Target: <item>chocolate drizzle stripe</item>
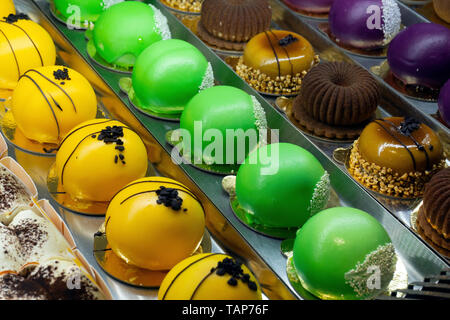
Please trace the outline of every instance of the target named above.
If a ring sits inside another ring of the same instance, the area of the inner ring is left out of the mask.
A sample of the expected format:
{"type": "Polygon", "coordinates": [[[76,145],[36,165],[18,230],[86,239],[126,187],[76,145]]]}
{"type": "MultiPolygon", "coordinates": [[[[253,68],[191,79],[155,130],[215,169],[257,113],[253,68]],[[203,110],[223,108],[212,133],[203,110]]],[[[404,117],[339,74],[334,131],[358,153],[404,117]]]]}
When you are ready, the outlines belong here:
{"type": "Polygon", "coordinates": [[[3,31],[3,30],[0,29],[0,31],[6,39],[8,43],[15,60],[17,69],[18,71],[18,76],[19,78],[21,73],[20,71],[20,67],[13,47],[9,39],[3,31]]]}
{"type": "MultiPolygon", "coordinates": [[[[375,120],[374,122],[384,129],[386,132],[400,144],[404,147],[409,154],[412,160],[414,169],[416,172],[416,162],[413,154],[412,153],[405,144],[402,143],[400,139],[393,135],[385,126],[378,122],[378,120],[375,120]]],[[[383,118],[382,120],[381,118],[380,120],[384,122],[383,118]]]]}
{"type": "Polygon", "coordinates": [[[41,93],[42,97],[43,96],[47,103],[53,115],[57,128],[57,133],[58,139],[60,136],[60,129],[58,121],[54,110],[50,102],[46,96],[42,89],[33,78],[25,74],[19,78],[19,80],[23,77],[27,78],[30,80],[31,80],[41,93]]]}
{"type": "MultiPolygon", "coordinates": [[[[281,46],[281,48],[285,51],[288,61],[288,63],[290,64],[291,72],[292,77],[294,74],[294,67],[293,65],[289,54],[288,51],[285,46],[281,46]]],[[[269,30],[277,40],[278,43],[280,40],[272,30],[269,30]]],[[[280,75],[281,77],[281,73],[280,71],[280,75]]]]}
{"type": "Polygon", "coordinates": [[[194,297],[200,288],[203,283],[211,276],[215,273],[215,268],[214,268],[202,279],[194,290],[189,300],[193,300],[194,298],[194,297]]]}
{"type": "Polygon", "coordinates": [[[64,111],[63,110],[59,104],[49,92],[49,94],[52,100],[56,106],[60,111],[64,111]]]}
{"type": "MultiPolygon", "coordinates": [[[[36,51],[38,54],[41,62],[41,66],[44,66],[44,64],[42,56],[37,46],[30,36],[29,35],[24,29],[17,25],[13,23],[11,24],[7,23],[10,25],[14,26],[14,27],[18,28],[25,33],[25,34],[33,45],[36,50],[36,51]]],[[[5,21],[0,21],[6,23],[8,22],[5,21]]]]}
{"type": "Polygon", "coordinates": [[[96,131],[98,132],[90,133],[87,135],[82,139],[81,139],[72,151],[69,156],[66,160],[63,166],[61,174],[61,183],[63,186],[64,182],[64,172],[67,165],[70,159],[77,149],[81,144],[84,140],[90,137],[94,134],[97,134],[101,132],[102,131],[96,131]]]}
{"type": "Polygon", "coordinates": [[[87,127],[99,124],[102,124],[113,121],[115,120],[107,119],[106,121],[102,122],[97,122],[85,125],[80,127],[75,130],[74,130],[67,135],[66,136],[60,144],[59,148],[58,147],[58,151],[59,149],[65,141],[72,135],[82,129],[87,127]]]}
{"type": "Polygon", "coordinates": [[[75,112],[77,112],[77,110],[75,104],[73,100],[67,92],[59,85],[58,84],[47,77],[40,72],[34,69],[29,69],[25,74],[30,72],[34,72],[36,73],[47,80],[48,81],[60,89],[68,98],[71,102],[73,106],[75,112]]]}
{"type": "MultiPolygon", "coordinates": [[[[63,186],[64,182],[64,172],[67,165],[70,159],[73,155],[77,149],[81,144],[84,140],[94,135],[101,133],[101,131],[96,131],[98,132],[91,132],[80,141],[78,143],[64,163],[63,168],[61,174],[61,183],[63,186]]],[[[132,130],[127,127],[123,126],[118,126],[124,129],[129,129],[130,131],[132,130]]],[[[85,125],[88,126],[90,125],[85,125]]],[[[97,122],[96,124],[98,124],[97,122]]],[[[80,127],[79,129],[81,129],[80,127]]],[[[96,141],[98,141],[97,139],[96,141]]]]}
{"type": "Polygon", "coordinates": [[[277,54],[276,50],[271,41],[269,34],[268,35],[267,31],[264,31],[264,32],[266,36],[270,46],[275,56],[277,64],[278,70],[278,75],[281,76],[281,68],[279,58],[277,54]]]}
{"type": "MultiPolygon", "coordinates": [[[[121,202],[120,201],[120,205],[121,205],[130,199],[136,196],[148,193],[152,193],[158,191],[160,191],[160,189],[155,189],[153,190],[148,190],[136,193],[128,197],[121,202]]],[[[201,202],[197,199],[196,199],[192,193],[183,189],[175,188],[171,188],[178,191],[183,192],[189,195],[201,205],[201,202]]]]}
{"type": "MultiPolygon", "coordinates": [[[[141,181],[132,183],[126,186],[121,189],[115,194],[111,200],[112,201],[118,194],[132,186],[145,183],[152,183],[167,184],[179,186],[179,187],[184,188],[190,192],[189,189],[181,184],[180,184],[173,182],[163,181],[151,180],[147,180],[145,181],[141,181]]],[[[192,192],[191,196],[196,200],[199,201],[198,197],[196,197],[192,192]]]]}
{"type": "MultiPolygon", "coordinates": [[[[427,165],[427,169],[431,169],[431,165],[429,156],[425,146],[421,145],[412,135],[412,134],[405,135],[410,138],[416,146],[417,147],[419,151],[423,151],[425,154],[427,165]]],[[[398,127],[393,123],[390,121],[384,119],[380,119],[383,121],[387,123],[389,123],[398,131],[399,131],[398,127]]]]}
{"type": "Polygon", "coordinates": [[[180,276],[183,273],[187,270],[192,266],[197,263],[206,259],[214,256],[219,255],[219,253],[212,253],[191,263],[184,268],[174,277],[169,285],[166,290],[162,298],[164,301],[169,291],[175,282],[180,276]]]}
{"type": "Polygon", "coordinates": [[[106,233],[107,227],[110,221],[111,217],[110,215],[105,223],[105,235],[106,233]]]}

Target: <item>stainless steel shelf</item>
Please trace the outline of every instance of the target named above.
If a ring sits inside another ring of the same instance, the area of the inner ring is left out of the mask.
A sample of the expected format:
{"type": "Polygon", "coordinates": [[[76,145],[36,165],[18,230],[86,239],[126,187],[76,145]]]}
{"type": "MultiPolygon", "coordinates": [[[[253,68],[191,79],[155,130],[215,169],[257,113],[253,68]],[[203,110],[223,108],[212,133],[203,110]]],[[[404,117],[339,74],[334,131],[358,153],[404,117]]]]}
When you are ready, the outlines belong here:
{"type": "MultiPolygon", "coordinates": [[[[49,11],[49,3],[44,0],[15,0],[16,5],[49,31],[58,47],[59,55],[64,63],[85,75],[95,87],[99,97],[112,116],[129,124],[142,136],[149,150],[149,159],[157,171],[164,175],[174,177],[187,185],[197,194],[204,204],[207,212],[207,226],[215,241],[214,250],[230,252],[242,258],[253,271],[264,288],[265,293],[269,299],[303,299],[291,288],[286,275],[286,258],[280,253],[280,241],[263,236],[252,231],[238,221],[231,210],[227,196],[221,187],[221,176],[205,173],[187,165],[176,166],[171,160],[170,155],[171,148],[165,141],[166,131],[177,128],[178,124],[150,118],[133,109],[124,95],[119,90],[118,81],[122,75],[102,69],[90,61],[86,52],[86,41],[83,32],[68,29],[53,18],[49,11]]],[[[330,174],[332,185],[343,205],[355,207],[371,213],[386,229],[407,269],[410,281],[420,281],[425,275],[437,273],[449,264],[398,219],[391,214],[363,188],[357,184],[340,166],[332,160],[328,151],[306,136],[289,122],[282,113],[277,110],[236,75],[228,65],[206,46],[166,9],[158,2],[150,1],[167,16],[173,37],[185,40],[196,46],[212,64],[216,78],[220,83],[237,87],[257,97],[266,111],[269,127],[280,129],[280,141],[299,145],[313,153],[330,174]]],[[[93,236],[104,218],[76,215],[60,209],[61,214],[74,234],[76,243],[91,264],[102,274],[116,299],[155,299],[156,290],[142,290],[129,287],[110,278],[98,267],[92,254],[93,236]]],[[[41,198],[49,198],[45,185],[46,168],[51,165],[51,158],[43,159],[11,149],[11,154],[30,172],[38,187],[41,198]]],[[[329,48],[336,50],[323,39],[313,44],[318,51],[329,48]]],[[[312,27],[307,27],[312,36],[318,34],[312,27]]]]}

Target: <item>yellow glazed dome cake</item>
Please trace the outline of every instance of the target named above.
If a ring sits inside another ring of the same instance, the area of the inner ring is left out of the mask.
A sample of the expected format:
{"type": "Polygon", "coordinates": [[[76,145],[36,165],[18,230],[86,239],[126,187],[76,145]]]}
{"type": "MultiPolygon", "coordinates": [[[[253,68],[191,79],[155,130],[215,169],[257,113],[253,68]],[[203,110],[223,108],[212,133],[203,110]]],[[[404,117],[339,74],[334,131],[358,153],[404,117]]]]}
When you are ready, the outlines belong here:
{"type": "Polygon", "coordinates": [[[26,137],[37,142],[58,144],[67,133],[77,125],[85,121],[95,118],[97,111],[97,102],[95,93],[89,82],[79,73],[71,69],[60,66],[47,66],[29,70],[22,75],[14,91],[12,101],[12,112],[18,126],[26,137]]]}
{"type": "Polygon", "coordinates": [[[11,0],[2,0],[0,4],[0,18],[8,17],[10,14],[14,14],[16,13],[13,1],[11,0]]]}
{"type": "Polygon", "coordinates": [[[256,279],[249,269],[230,256],[223,254],[211,253],[209,254],[199,254],[184,260],[175,266],[168,274],[162,282],[158,295],[158,300],[262,300],[261,288],[256,279]]]}
{"type": "Polygon", "coordinates": [[[0,21],[0,89],[14,89],[21,75],[28,70],[32,68],[54,64],[56,59],[56,50],[52,39],[45,29],[36,23],[30,20],[26,15],[20,14],[16,15],[10,15],[0,21]]]}
{"type": "Polygon", "coordinates": [[[59,182],[65,191],[75,200],[84,200],[104,202],[110,201],[114,195],[124,186],[133,181],[145,176],[148,164],[147,153],[144,143],[136,133],[119,121],[103,119],[95,119],[83,123],[73,129],[63,140],[56,155],[56,169],[59,182]]]}
{"type": "Polygon", "coordinates": [[[269,30],[258,34],[251,39],[245,48],[243,57],[240,58],[236,68],[237,74],[258,91],[277,94],[291,94],[299,91],[302,78],[318,60],[309,41],[300,35],[290,31],[280,30],[269,30]]]}
{"type": "Polygon", "coordinates": [[[148,177],[133,182],[123,188],[114,196],[107,210],[105,228],[108,241],[113,251],[127,263],[143,268],[153,270],[168,270],[182,260],[193,254],[199,246],[203,236],[205,227],[205,219],[203,207],[198,199],[187,187],[172,179],[160,177],[148,177]]]}

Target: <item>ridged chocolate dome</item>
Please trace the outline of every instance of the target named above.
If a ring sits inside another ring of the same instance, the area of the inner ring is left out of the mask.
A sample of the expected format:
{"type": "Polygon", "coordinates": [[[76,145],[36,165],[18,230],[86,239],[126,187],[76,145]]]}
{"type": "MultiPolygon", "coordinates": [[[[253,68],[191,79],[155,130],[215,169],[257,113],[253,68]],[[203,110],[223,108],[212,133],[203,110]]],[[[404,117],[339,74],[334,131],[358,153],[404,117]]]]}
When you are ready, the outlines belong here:
{"type": "Polygon", "coordinates": [[[434,175],[425,188],[423,203],[425,216],[427,220],[435,230],[445,238],[450,238],[450,168],[446,168],[434,175]]]}
{"type": "Polygon", "coordinates": [[[294,103],[294,113],[298,113],[298,108],[304,108],[305,112],[317,121],[331,125],[347,125],[358,124],[370,118],[376,109],[379,101],[380,95],[378,85],[375,79],[365,70],[358,66],[344,62],[333,62],[320,64],[310,70],[303,80],[301,90],[299,95],[294,103]]]}
{"type": "MultiPolygon", "coordinates": [[[[244,43],[250,40],[255,35],[269,29],[271,22],[271,8],[267,0],[205,0],[202,5],[200,25],[200,29],[204,29],[211,36],[227,41],[237,43],[244,43]]],[[[203,37],[201,31],[199,36],[203,37]]]]}

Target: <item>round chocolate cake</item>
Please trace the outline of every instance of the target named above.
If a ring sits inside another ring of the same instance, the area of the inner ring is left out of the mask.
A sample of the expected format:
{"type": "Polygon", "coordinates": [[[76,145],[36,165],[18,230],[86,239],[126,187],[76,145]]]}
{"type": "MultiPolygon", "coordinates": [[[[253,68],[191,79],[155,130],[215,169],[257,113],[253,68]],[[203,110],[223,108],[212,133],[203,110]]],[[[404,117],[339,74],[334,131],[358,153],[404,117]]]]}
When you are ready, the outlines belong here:
{"type": "Polygon", "coordinates": [[[445,155],[443,146],[437,134],[428,126],[412,118],[392,117],[373,121],[364,129],[359,138],[353,145],[349,159],[349,173],[363,185],[372,190],[390,196],[404,198],[418,198],[423,196],[425,184],[430,181],[431,177],[445,165],[445,155]]]}
{"type": "Polygon", "coordinates": [[[450,168],[446,168],[436,174],[425,187],[423,202],[423,206],[419,212],[418,221],[418,225],[419,233],[423,235],[428,242],[440,252],[450,258],[450,168]]]}
{"type": "MultiPolygon", "coordinates": [[[[377,81],[368,72],[359,66],[343,62],[322,63],[315,67],[307,74],[303,80],[300,93],[294,101],[293,110],[295,118],[306,125],[307,122],[311,123],[311,118],[322,125],[315,124],[312,129],[316,134],[334,137],[328,132],[333,130],[327,126],[349,126],[359,124],[371,118],[377,107],[380,97],[379,89],[377,81]],[[313,128],[324,129],[323,132],[319,132],[313,128]]],[[[348,138],[358,134],[358,130],[354,132],[350,130],[346,133],[348,138]]]]}
{"type": "Polygon", "coordinates": [[[271,21],[271,8],[267,0],[205,0],[202,6],[201,13],[201,19],[198,25],[198,31],[199,35],[205,42],[223,49],[236,50],[242,50],[247,42],[255,35],[269,29],[271,21]]]}

